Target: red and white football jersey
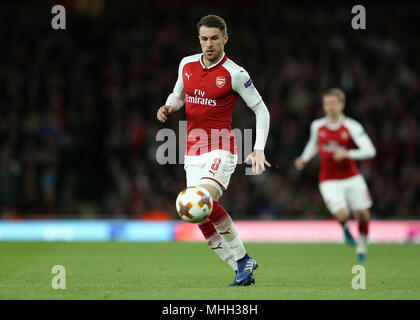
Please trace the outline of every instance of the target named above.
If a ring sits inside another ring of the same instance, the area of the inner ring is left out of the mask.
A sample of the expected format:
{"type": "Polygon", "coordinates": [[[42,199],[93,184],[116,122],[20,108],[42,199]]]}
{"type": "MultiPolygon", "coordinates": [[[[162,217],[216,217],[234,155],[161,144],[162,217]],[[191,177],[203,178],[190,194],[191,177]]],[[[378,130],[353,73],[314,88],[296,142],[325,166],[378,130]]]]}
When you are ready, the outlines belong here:
{"type": "Polygon", "coordinates": [[[354,160],[362,160],[375,156],[376,151],[370,139],[359,122],[343,115],[338,123],[332,125],[326,117],[312,121],[310,132],[310,138],[302,154],[303,161],[307,162],[319,152],[320,161],[319,182],[335,179],[345,179],[359,174],[358,168],[354,160]],[[334,161],[333,156],[334,152],[343,148],[349,151],[349,155],[350,159],[344,159],[340,161],[334,161]]]}
{"type": "Polygon", "coordinates": [[[232,116],[237,97],[240,96],[250,108],[257,106],[262,100],[249,75],[244,69],[233,62],[224,53],[219,61],[210,67],[206,67],[202,61],[202,54],[197,54],[183,58],[179,66],[178,77],[173,93],[185,101],[187,122],[187,142],[186,155],[197,155],[219,149],[226,150],[236,154],[236,144],[234,134],[231,128],[232,116]]]}

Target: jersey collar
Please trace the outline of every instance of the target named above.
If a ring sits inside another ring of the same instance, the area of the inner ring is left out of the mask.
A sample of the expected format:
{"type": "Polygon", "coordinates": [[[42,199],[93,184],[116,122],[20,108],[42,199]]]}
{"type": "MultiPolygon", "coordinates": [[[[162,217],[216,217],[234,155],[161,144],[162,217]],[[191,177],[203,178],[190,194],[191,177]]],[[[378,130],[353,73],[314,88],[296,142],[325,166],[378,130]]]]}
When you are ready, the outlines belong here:
{"type": "Polygon", "coordinates": [[[345,115],[343,114],[342,114],[338,122],[333,124],[329,122],[328,118],[326,118],[327,122],[327,126],[329,129],[334,131],[339,129],[343,124],[345,119],[345,115]]]}
{"type": "Polygon", "coordinates": [[[204,71],[204,69],[211,69],[217,66],[222,62],[224,62],[227,58],[227,57],[223,51],[223,54],[221,58],[214,64],[208,67],[205,66],[202,60],[203,56],[203,52],[201,55],[199,61],[200,59],[200,63],[202,66],[204,71]]]}

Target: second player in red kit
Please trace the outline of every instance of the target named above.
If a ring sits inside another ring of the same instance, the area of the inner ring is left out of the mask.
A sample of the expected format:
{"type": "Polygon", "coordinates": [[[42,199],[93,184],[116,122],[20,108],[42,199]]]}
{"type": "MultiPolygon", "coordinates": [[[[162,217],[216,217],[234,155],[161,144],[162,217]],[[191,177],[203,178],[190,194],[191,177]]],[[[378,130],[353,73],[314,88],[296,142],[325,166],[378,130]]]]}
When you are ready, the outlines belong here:
{"type": "Polygon", "coordinates": [[[356,250],[358,260],[362,262],[366,261],[368,228],[370,216],[370,208],[372,204],[367,185],[357,166],[355,161],[375,157],[376,150],[361,124],[355,120],[345,116],[343,112],[345,104],[345,92],[338,88],[333,88],[326,91],[323,96],[323,106],[326,116],[312,122],[310,130],[310,138],[301,156],[295,160],[295,167],[300,170],[318,153],[320,159],[319,186],[321,194],[329,210],[342,224],[346,242],[351,245],[356,244],[348,228],[351,211],[359,221],[359,239],[356,250]]]}

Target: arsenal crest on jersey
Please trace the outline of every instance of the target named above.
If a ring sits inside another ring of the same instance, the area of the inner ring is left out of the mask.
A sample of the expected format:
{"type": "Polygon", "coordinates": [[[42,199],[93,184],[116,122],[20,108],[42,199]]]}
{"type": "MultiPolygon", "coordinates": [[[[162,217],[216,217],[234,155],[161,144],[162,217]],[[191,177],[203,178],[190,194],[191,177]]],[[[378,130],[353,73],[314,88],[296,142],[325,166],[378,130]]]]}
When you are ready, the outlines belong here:
{"type": "Polygon", "coordinates": [[[343,140],[347,140],[349,137],[348,133],[346,131],[342,131],[341,133],[341,137],[343,140]]]}
{"type": "Polygon", "coordinates": [[[216,76],[216,84],[218,88],[222,88],[225,84],[226,82],[226,78],[222,76],[218,76],[217,78],[216,76]]]}

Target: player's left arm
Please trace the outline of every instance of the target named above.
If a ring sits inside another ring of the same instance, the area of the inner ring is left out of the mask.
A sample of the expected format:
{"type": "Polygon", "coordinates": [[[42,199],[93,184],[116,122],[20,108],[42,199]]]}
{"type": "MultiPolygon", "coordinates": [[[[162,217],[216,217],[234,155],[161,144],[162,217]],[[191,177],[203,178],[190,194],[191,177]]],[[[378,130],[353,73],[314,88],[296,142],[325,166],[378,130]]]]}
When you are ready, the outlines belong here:
{"type": "Polygon", "coordinates": [[[376,150],[371,140],[364,129],[361,124],[355,121],[349,122],[348,128],[351,136],[358,148],[354,149],[347,150],[341,149],[334,153],[333,158],[337,161],[348,158],[355,160],[363,160],[371,158],[376,155],[376,150]]]}
{"type": "Polygon", "coordinates": [[[271,164],[266,160],[264,152],[265,147],[269,131],[270,121],[270,114],[265,104],[256,88],[255,88],[249,75],[245,70],[241,69],[235,75],[232,80],[233,89],[240,95],[247,105],[255,113],[256,121],[256,138],[253,152],[247,156],[244,162],[252,161],[252,172],[258,174],[261,167],[261,172],[265,171],[265,165],[271,168],[271,164]]]}

